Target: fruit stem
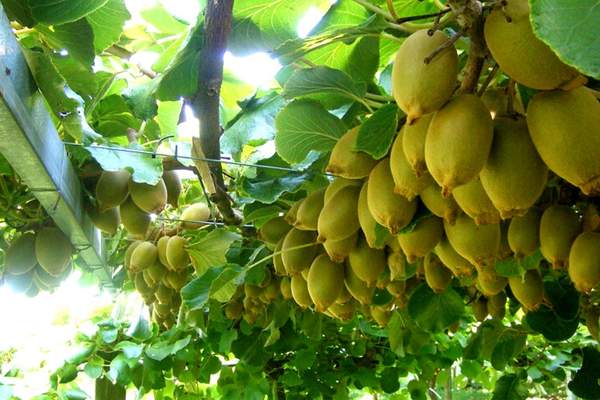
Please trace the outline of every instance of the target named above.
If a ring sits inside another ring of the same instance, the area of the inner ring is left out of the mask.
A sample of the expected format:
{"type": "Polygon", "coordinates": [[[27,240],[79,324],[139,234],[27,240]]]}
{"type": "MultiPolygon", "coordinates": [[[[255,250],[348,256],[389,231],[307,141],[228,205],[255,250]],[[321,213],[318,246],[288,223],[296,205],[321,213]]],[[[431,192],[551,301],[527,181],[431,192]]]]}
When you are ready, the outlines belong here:
{"type": "Polygon", "coordinates": [[[493,79],[496,75],[499,69],[499,65],[495,62],[491,70],[480,88],[477,93],[477,96],[480,97],[482,96],[489,85],[493,79]]]}
{"type": "Polygon", "coordinates": [[[507,103],[507,114],[511,116],[515,114],[514,106],[515,86],[515,81],[511,78],[508,83],[507,90],[507,96],[508,94],[507,103]]]}
{"type": "Polygon", "coordinates": [[[387,11],[386,11],[371,3],[367,0],[352,0],[361,5],[365,8],[371,11],[376,14],[383,16],[383,17],[388,20],[393,21],[396,19],[387,11]]]}
{"type": "Polygon", "coordinates": [[[388,0],[386,1],[387,7],[392,17],[396,20],[399,18],[395,11],[394,5],[393,4],[393,0],[388,0]]]}
{"type": "Polygon", "coordinates": [[[444,50],[454,45],[455,42],[462,36],[462,32],[455,32],[447,41],[436,49],[428,56],[423,60],[425,64],[429,64],[434,58],[444,50]]]}
{"type": "Polygon", "coordinates": [[[381,108],[384,104],[377,101],[372,100],[368,99],[363,99],[363,104],[368,107],[371,112],[375,111],[371,108],[377,108],[375,109],[381,108]]]}
{"type": "Polygon", "coordinates": [[[381,95],[370,93],[366,93],[365,96],[368,99],[378,101],[389,102],[394,101],[394,98],[391,96],[381,95]]]}

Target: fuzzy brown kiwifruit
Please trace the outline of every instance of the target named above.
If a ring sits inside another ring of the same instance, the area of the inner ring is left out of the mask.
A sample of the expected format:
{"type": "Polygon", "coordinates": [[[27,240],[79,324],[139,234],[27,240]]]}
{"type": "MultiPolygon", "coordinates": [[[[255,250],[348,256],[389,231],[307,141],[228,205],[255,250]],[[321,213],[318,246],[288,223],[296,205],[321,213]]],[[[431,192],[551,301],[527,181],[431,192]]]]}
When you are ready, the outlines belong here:
{"type": "Polygon", "coordinates": [[[493,268],[488,267],[486,268],[479,268],[477,275],[477,283],[480,291],[487,297],[494,296],[502,292],[508,283],[507,278],[498,275],[493,268]]]}
{"type": "Polygon", "coordinates": [[[540,222],[539,238],[540,242],[540,250],[545,259],[552,264],[553,268],[564,268],[568,265],[569,253],[573,242],[582,229],[580,218],[569,206],[563,205],[554,205],[546,209],[543,213],[540,222]]]}
{"type": "Polygon", "coordinates": [[[356,186],[360,188],[362,185],[363,181],[358,179],[348,179],[341,177],[336,177],[327,187],[325,191],[324,199],[324,203],[327,204],[332,197],[340,190],[348,186],[356,186]]]}
{"type": "Polygon", "coordinates": [[[294,300],[300,307],[305,308],[310,307],[313,303],[310,294],[308,290],[307,281],[303,278],[301,274],[297,274],[291,277],[291,288],[292,296],[294,300]]]}
{"type": "Polygon", "coordinates": [[[120,216],[119,207],[110,208],[102,211],[97,207],[88,207],[88,214],[93,223],[95,227],[109,235],[115,235],[120,224],[120,216]]]}
{"type": "Polygon", "coordinates": [[[258,233],[258,237],[265,242],[276,245],[280,240],[282,240],[292,227],[283,217],[278,216],[271,219],[266,222],[259,228],[258,233]]]}
{"type": "Polygon", "coordinates": [[[293,298],[292,297],[291,284],[291,279],[288,277],[282,277],[280,281],[280,291],[284,299],[288,300],[293,298]]]}
{"type": "Polygon", "coordinates": [[[358,231],[345,238],[340,240],[327,240],[322,244],[329,257],[333,261],[338,263],[342,262],[347,258],[350,253],[356,246],[358,238],[358,231]]]}
{"type": "Polygon", "coordinates": [[[191,262],[190,257],[186,249],[187,244],[187,240],[185,238],[176,235],[169,238],[166,248],[166,257],[169,265],[173,270],[178,271],[182,270],[189,266],[191,262]]]}
{"type": "Polygon", "coordinates": [[[4,257],[4,271],[9,274],[16,275],[20,275],[25,274],[34,269],[38,263],[35,252],[35,243],[36,241],[34,233],[29,232],[24,233],[12,242],[6,251],[4,257]]]}
{"type": "Polygon", "coordinates": [[[346,288],[355,300],[364,305],[371,304],[372,298],[374,294],[375,287],[370,287],[353,272],[352,268],[348,265],[346,265],[345,272],[345,279],[344,281],[346,288]]]}
{"type": "Polygon", "coordinates": [[[486,319],[488,315],[487,299],[483,297],[480,297],[472,302],[471,304],[471,308],[475,317],[477,321],[482,321],[486,319]]]}
{"type": "Polygon", "coordinates": [[[472,275],[474,268],[472,264],[465,258],[460,255],[452,246],[446,237],[443,237],[437,245],[434,250],[436,254],[447,268],[452,271],[453,274],[458,277],[472,275]]]}
{"type": "Polygon", "coordinates": [[[487,305],[487,310],[490,316],[495,319],[499,319],[499,320],[503,319],[506,313],[506,308],[507,296],[503,291],[497,294],[488,298],[487,305]]]}
{"type": "Polygon", "coordinates": [[[158,251],[156,246],[152,242],[145,241],[137,245],[132,254],[129,263],[129,269],[134,272],[139,272],[147,268],[156,263],[158,255],[158,251]]]}
{"type": "Polygon", "coordinates": [[[336,303],[330,306],[327,312],[331,314],[333,317],[338,319],[342,321],[347,321],[351,320],[354,316],[356,311],[356,301],[349,301],[345,303],[336,303]]]}
{"type": "Polygon", "coordinates": [[[39,230],[36,235],[34,248],[36,260],[42,268],[49,274],[56,277],[62,274],[70,265],[73,251],[73,247],[68,237],[59,229],[55,227],[46,227],[39,230]]]}
{"type": "Polygon", "coordinates": [[[166,187],[167,191],[167,203],[169,204],[174,208],[178,208],[178,202],[182,189],[182,184],[177,171],[164,171],[162,177],[166,187]]]}
{"type": "Polygon", "coordinates": [[[350,179],[360,179],[368,176],[372,168],[376,165],[377,161],[365,152],[355,151],[356,140],[358,136],[359,126],[351,129],[340,138],[332,150],[326,171],[338,176],[350,179]]]}
{"type": "Polygon", "coordinates": [[[360,191],[357,206],[357,213],[360,226],[362,231],[369,246],[373,248],[382,248],[386,245],[383,240],[379,240],[376,231],[378,225],[368,208],[368,180],[363,185],[360,191]]]}

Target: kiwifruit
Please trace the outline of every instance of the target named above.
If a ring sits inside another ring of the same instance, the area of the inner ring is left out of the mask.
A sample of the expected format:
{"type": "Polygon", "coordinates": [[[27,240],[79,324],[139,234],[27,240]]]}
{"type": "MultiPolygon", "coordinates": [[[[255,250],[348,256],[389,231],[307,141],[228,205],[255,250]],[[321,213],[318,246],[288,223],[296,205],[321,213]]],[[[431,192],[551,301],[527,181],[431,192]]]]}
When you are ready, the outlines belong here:
{"type": "Polygon", "coordinates": [[[310,295],[308,289],[307,283],[301,274],[297,274],[291,277],[291,288],[292,296],[294,300],[300,307],[305,308],[310,307],[313,303],[310,295]]]}
{"type": "Polygon", "coordinates": [[[156,246],[150,242],[145,241],[137,245],[132,254],[130,259],[129,268],[134,272],[139,272],[147,268],[156,263],[158,255],[158,251],[156,246]]]}
{"type": "Polygon", "coordinates": [[[14,275],[19,275],[24,274],[32,270],[38,263],[35,252],[35,245],[36,239],[34,234],[30,232],[26,232],[13,241],[5,252],[4,261],[4,272],[14,275]]]}
{"type": "Polygon", "coordinates": [[[587,327],[588,331],[594,340],[599,341],[600,324],[599,323],[600,313],[598,309],[594,307],[595,308],[590,308],[586,310],[584,314],[586,327],[587,327]]]}
{"type": "Polygon", "coordinates": [[[527,113],[527,122],[533,143],[542,159],[549,168],[559,176],[574,185],[579,187],[585,195],[600,195],[600,160],[597,156],[600,151],[600,105],[594,95],[585,86],[569,91],[560,90],[549,92],[541,92],[534,96],[529,103],[527,113]]]}
{"type": "Polygon", "coordinates": [[[302,270],[300,273],[305,280],[307,280],[308,276],[309,268],[302,270]]]}
{"type": "Polygon", "coordinates": [[[227,304],[224,309],[224,312],[227,319],[232,320],[237,320],[241,318],[243,307],[241,302],[237,300],[233,300],[228,303],[227,304]]]}
{"type": "Polygon", "coordinates": [[[187,244],[187,240],[180,236],[176,235],[171,237],[167,243],[166,250],[166,257],[169,265],[175,270],[181,270],[187,267],[191,263],[190,257],[186,249],[187,244]]]}
{"type": "Polygon", "coordinates": [[[151,222],[151,218],[149,214],[143,211],[134,203],[130,197],[121,204],[120,209],[121,222],[127,231],[132,235],[141,236],[145,235],[151,222]]]}
{"type": "Polygon", "coordinates": [[[597,207],[593,204],[589,203],[586,207],[583,213],[583,218],[582,225],[583,231],[596,231],[600,230],[600,214],[597,207]]]}
{"type": "Polygon", "coordinates": [[[117,207],[110,208],[103,211],[96,207],[88,207],[88,214],[93,223],[95,227],[106,233],[110,235],[115,235],[120,224],[120,217],[119,208],[117,207]]]}
{"type": "Polygon", "coordinates": [[[168,271],[166,270],[164,266],[157,262],[156,262],[150,266],[143,271],[147,271],[147,273],[154,282],[160,282],[164,278],[168,271]]]}
{"type": "Polygon", "coordinates": [[[402,138],[402,146],[405,157],[414,172],[418,176],[423,176],[427,171],[425,159],[425,141],[428,128],[434,113],[430,113],[423,116],[411,125],[406,124],[401,128],[402,138]]]}
{"type": "Polygon", "coordinates": [[[540,228],[541,211],[536,208],[530,208],[526,214],[522,216],[515,216],[511,219],[508,231],[508,242],[511,249],[514,253],[516,258],[519,259],[531,255],[539,248],[540,244],[539,238],[540,228]]]}
{"type": "Polygon", "coordinates": [[[291,285],[291,281],[289,277],[283,277],[280,281],[280,290],[282,295],[284,299],[288,300],[292,298],[291,285]]]}
{"type": "Polygon", "coordinates": [[[491,148],[493,137],[493,123],[489,112],[479,97],[471,94],[461,94],[454,98],[434,115],[428,129],[425,145],[425,158],[428,171],[442,189],[442,194],[445,198],[452,192],[454,188],[469,182],[477,176],[484,166],[491,148]]]}
{"type": "Polygon", "coordinates": [[[22,274],[14,275],[6,272],[3,276],[4,284],[8,285],[14,292],[19,293],[25,293],[29,291],[34,284],[33,276],[34,274],[34,270],[30,270],[27,272],[22,274]]]}
{"type": "Polygon", "coordinates": [[[266,287],[271,283],[273,279],[273,275],[270,268],[265,268],[262,275],[263,275],[261,280],[258,284],[261,288],[265,288],[266,287]]]}
{"type": "Polygon", "coordinates": [[[161,177],[156,185],[151,185],[144,183],[140,183],[130,180],[129,185],[129,190],[130,196],[134,203],[142,210],[148,213],[158,213],[164,209],[167,201],[167,192],[166,185],[161,177]]]}
{"type": "Polygon", "coordinates": [[[144,296],[144,295],[151,294],[155,293],[155,291],[152,287],[148,286],[148,285],[144,279],[143,274],[140,272],[135,275],[134,281],[134,285],[137,291],[144,296]]]}
{"type": "Polygon", "coordinates": [[[337,241],[345,239],[354,234],[360,229],[360,225],[358,217],[358,201],[361,188],[355,185],[348,185],[335,192],[324,206],[318,218],[318,241],[337,241]]]}
{"type": "Polygon", "coordinates": [[[273,265],[276,275],[282,276],[286,276],[287,272],[283,263],[282,254],[281,252],[284,239],[285,238],[281,238],[275,247],[273,253],[273,265]]]}
{"type": "Polygon", "coordinates": [[[576,238],[570,250],[568,272],[571,280],[578,291],[588,293],[600,283],[600,233],[594,232],[584,232],[576,238]]]}
{"type": "Polygon", "coordinates": [[[390,310],[389,310],[384,307],[375,305],[370,305],[370,312],[371,316],[376,323],[383,328],[387,326],[392,314],[390,310]]]}
{"type": "Polygon", "coordinates": [[[368,208],[368,180],[363,185],[359,194],[359,197],[357,205],[357,211],[359,223],[366,240],[370,247],[375,248],[383,248],[385,244],[380,239],[379,241],[376,233],[377,223],[368,208]]]}
{"type": "Polygon", "coordinates": [[[259,297],[265,304],[269,304],[279,296],[280,292],[280,283],[278,279],[273,279],[263,290],[259,297]]]}
{"type": "Polygon", "coordinates": [[[425,278],[427,284],[434,292],[439,293],[443,292],[450,284],[453,276],[451,271],[447,268],[444,265],[440,260],[435,253],[430,253],[425,256],[424,262],[425,278]]]}
{"type": "Polygon", "coordinates": [[[60,275],[56,276],[51,275],[40,266],[36,266],[30,273],[32,272],[32,278],[34,282],[40,290],[50,291],[59,286],[61,282],[69,276],[72,269],[72,263],[69,263],[67,267],[60,275]]]}
{"type": "Polygon", "coordinates": [[[540,247],[541,252],[545,259],[552,264],[553,268],[563,268],[568,265],[569,251],[574,240],[581,231],[581,223],[579,217],[569,206],[563,205],[554,205],[546,209],[543,213],[540,222],[540,229],[539,233],[540,247]]]}
{"type": "Polygon", "coordinates": [[[458,205],[452,196],[443,197],[441,193],[441,189],[431,178],[429,185],[421,192],[420,197],[424,205],[435,215],[445,220],[443,221],[453,224],[455,222],[459,209],[458,205]]]}
{"type": "Polygon", "coordinates": [[[457,253],[445,236],[444,236],[434,249],[435,253],[446,267],[457,277],[472,275],[474,268],[472,264],[468,260],[457,253]]]}
{"type": "Polygon", "coordinates": [[[129,193],[128,185],[130,178],[130,173],[125,170],[121,170],[117,171],[103,171],[96,185],[95,191],[96,195],[96,199],[99,205],[99,210],[105,210],[120,206],[126,199],[129,193]]]}
{"type": "Polygon", "coordinates": [[[513,294],[522,306],[525,311],[533,311],[537,309],[544,299],[544,288],[542,278],[540,274],[537,270],[528,270],[523,277],[512,277],[508,278],[510,288],[513,294]]]}
{"type": "Polygon", "coordinates": [[[424,257],[433,250],[440,240],[444,232],[442,220],[435,216],[429,216],[418,221],[412,231],[398,234],[397,238],[401,248],[409,263],[413,263],[418,258],[424,257]]]}
{"type": "Polygon", "coordinates": [[[376,288],[381,289],[381,290],[385,289],[391,280],[390,273],[388,268],[385,268],[383,273],[379,275],[379,276],[375,284],[376,288]]]}
{"type": "Polygon", "coordinates": [[[300,206],[304,198],[301,199],[293,203],[289,210],[288,210],[284,216],[284,219],[291,225],[293,225],[296,220],[297,213],[300,206]]]}
{"type": "Polygon", "coordinates": [[[330,260],[327,255],[322,254],[316,257],[310,267],[307,280],[307,285],[310,296],[318,311],[324,311],[335,302],[339,295],[342,287],[345,273],[343,264],[336,263],[330,260]]]}
{"type": "Polygon", "coordinates": [[[190,205],[186,208],[183,211],[180,218],[183,222],[182,221],[181,225],[183,229],[196,229],[200,228],[205,224],[201,223],[210,219],[211,213],[210,209],[205,203],[201,202],[197,202],[190,205]]]}
{"type": "Polygon", "coordinates": [[[404,40],[395,57],[392,72],[392,92],[397,104],[407,115],[407,123],[411,124],[423,115],[437,110],[448,101],[455,89],[458,70],[458,56],[453,44],[448,45],[449,37],[443,32],[437,29],[431,36],[425,28],[414,33],[404,40]],[[438,51],[441,47],[443,50],[430,59],[433,53],[438,51]]]}
{"type": "Polygon", "coordinates": [[[140,272],[142,274],[143,278],[149,287],[154,287],[156,286],[158,282],[153,278],[149,271],[149,268],[147,268],[140,272]]]}
{"type": "Polygon", "coordinates": [[[385,158],[378,163],[369,175],[367,191],[367,200],[368,208],[376,222],[385,227],[393,234],[395,235],[411,221],[416,211],[416,202],[408,200],[402,196],[394,193],[394,183],[390,168],[389,158],[385,158]]]}
{"type": "Polygon", "coordinates": [[[335,303],[341,304],[346,303],[352,300],[353,298],[351,294],[350,294],[345,286],[342,281],[342,283],[340,293],[336,299],[335,303]]]}
{"type": "Polygon", "coordinates": [[[487,310],[489,314],[492,318],[500,320],[504,318],[506,311],[506,306],[507,296],[503,291],[497,294],[488,298],[487,301],[487,310]]]}
{"type": "Polygon", "coordinates": [[[397,280],[401,280],[406,279],[406,258],[404,254],[400,251],[392,251],[388,253],[387,260],[388,267],[390,271],[390,278],[392,281],[397,280]]]}
{"type": "Polygon", "coordinates": [[[360,189],[362,185],[362,180],[356,179],[348,179],[341,177],[335,177],[327,187],[325,191],[324,199],[324,203],[327,204],[332,197],[340,190],[348,186],[356,186],[360,189]]]}
{"type": "Polygon", "coordinates": [[[506,5],[491,12],[486,19],[484,27],[484,34],[487,45],[493,57],[504,72],[516,81],[534,89],[547,90],[565,86],[579,76],[578,72],[573,68],[561,62],[558,57],[548,46],[535,36],[529,19],[529,5],[527,0],[507,0],[506,5]]]}
{"type": "Polygon", "coordinates": [[[397,297],[401,296],[405,294],[406,285],[406,281],[390,281],[386,287],[387,290],[392,296],[397,297]]]}
{"type": "Polygon", "coordinates": [[[454,225],[444,222],[444,229],[448,240],[456,252],[473,264],[480,266],[485,265],[493,265],[500,245],[501,233],[499,224],[476,225],[474,220],[463,214],[456,218],[456,221],[454,225]]]}
{"type": "Polygon", "coordinates": [[[324,204],[324,199],[325,189],[319,189],[307,195],[307,196],[299,207],[296,216],[296,220],[293,225],[296,229],[313,231],[317,230],[318,219],[324,204]]]}
{"type": "Polygon", "coordinates": [[[133,251],[144,241],[133,241],[128,247],[125,252],[123,264],[125,268],[129,269],[130,267],[130,262],[133,251]]]}
{"type": "Polygon", "coordinates": [[[371,156],[364,152],[354,150],[359,130],[359,126],[351,129],[342,136],[337,142],[332,150],[326,171],[335,175],[350,179],[360,179],[368,176],[370,172],[377,162],[371,156]]]}
{"type": "Polygon", "coordinates": [[[177,171],[164,171],[162,177],[166,187],[167,191],[167,203],[171,205],[174,208],[178,208],[178,202],[182,189],[182,184],[177,171]]]}
{"type": "Polygon", "coordinates": [[[371,303],[375,288],[374,287],[368,287],[366,283],[362,280],[354,273],[352,268],[348,265],[346,265],[345,272],[345,278],[344,282],[346,288],[355,300],[362,304],[371,304],[371,303]]]}
{"type": "Polygon", "coordinates": [[[286,235],[282,244],[282,260],[288,275],[293,276],[309,268],[318,251],[318,247],[315,243],[316,239],[316,232],[310,231],[304,231],[294,228],[292,228],[286,235]],[[294,249],[299,246],[306,246],[305,247],[294,249]]]}
{"type": "Polygon", "coordinates": [[[494,224],[500,222],[500,214],[488,196],[479,178],[478,177],[465,184],[457,187],[453,190],[453,197],[461,209],[478,224],[494,224]]]}
{"type": "Polygon", "coordinates": [[[478,299],[474,300],[471,304],[471,308],[475,317],[477,321],[481,321],[485,320],[488,314],[487,303],[488,301],[483,297],[479,297],[478,299]]]}
{"type": "Polygon", "coordinates": [[[248,283],[244,283],[244,293],[246,298],[258,298],[261,292],[262,292],[262,288],[260,286],[248,283]]]}
{"type": "Polygon", "coordinates": [[[36,235],[35,242],[35,256],[40,266],[48,273],[53,276],[60,276],[70,264],[73,248],[69,239],[61,230],[55,227],[46,227],[39,230],[36,235]]]}
{"type": "MultiPolygon", "coordinates": [[[[171,271],[167,272],[166,278],[169,283],[169,287],[179,292],[188,282],[189,278],[189,275],[187,271],[183,270],[184,271],[171,271]]],[[[166,272],[165,270],[162,271],[166,272]]]]}
{"type": "Polygon", "coordinates": [[[170,238],[170,236],[163,236],[158,240],[156,245],[158,254],[158,258],[161,264],[167,268],[167,269],[172,270],[173,268],[169,265],[167,257],[167,245],[170,238]]]}
{"type": "Polygon", "coordinates": [[[411,166],[408,162],[404,153],[403,146],[403,141],[402,137],[404,133],[401,131],[396,138],[392,146],[390,153],[390,167],[392,176],[394,183],[394,192],[405,197],[407,200],[412,200],[427,186],[429,182],[427,178],[424,174],[417,176],[411,166]]]}
{"type": "Polygon", "coordinates": [[[479,268],[477,275],[477,283],[480,291],[487,297],[495,296],[504,290],[508,282],[506,278],[498,275],[493,268],[479,268]]]}
{"type": "Polygon", "coordinates": [[[494,137],[491,151],[485,165],[480,174],[481,182],[485,191],[503,219],[523,215],[535,203],[542,193],[546,184],[548,173],[548,169],[538,154],[531,140],[525,119],[521,117],[510,118],[506,117],[497,117],[494,122],[494,137]]]}
{"type": "Polygon", "coordinates": [[[350,253],[348,257],[348,264],[358,278],[364,281],[368,287],[374,287],[375,284],[379,276],[385,269],[387,262],[385,252],[382,250],[370,248],[364,239],[360,238],[355,248],[350,253]]]}
{"type": "Polygon", "coordinates": [[[176,292],[172,289],[168,288],[165,286],[161,284],[159,284],[155,292],[155,294],[157,301],[161,304],[171,304],[176,294],[176,292]]]}
{"type": "Polygon", "coordinates": [[[293,227],[282,217],[278,216],[267,221],[259,228],[258,233],[258,237],[265,242],[276,245],[280,241],[282,240],[285,235],[293,227]]]}
{"type": "Polygon", "coordinates": [[[322,244],[329,257],[333,262],[340,263],[344,261],[355,247],[357,242],[358,236],[358,232],[355,232],[348,237],[340,240],[327,240],[322,244]]]}
{"type": "Polygon", "coordinates": [[[338,319],[342,321],[348,321],[353,318],[356,311],[356,303],[353,301],[349,301],[345,303],[336,303],[331,305],[327,310],[333,317],[338,319]]]}

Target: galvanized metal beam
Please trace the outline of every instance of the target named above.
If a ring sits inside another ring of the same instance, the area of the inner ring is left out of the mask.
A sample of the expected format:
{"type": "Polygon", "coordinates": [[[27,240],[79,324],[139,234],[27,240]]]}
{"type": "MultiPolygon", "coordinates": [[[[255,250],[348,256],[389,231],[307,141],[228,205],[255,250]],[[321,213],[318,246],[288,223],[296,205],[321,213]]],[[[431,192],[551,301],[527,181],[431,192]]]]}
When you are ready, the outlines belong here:
{"type": "Polygon", "coordinates": [[[110,272],[104,260],[104,249],[100,232],[96,229],[83,209],[81,185],[75,171],[70,162],[63,144],[58,134],[41,94],[37,89],[3,8],[0,7],[0,151],[25,183],[29,187],[58,227],[70,237],[71,241],[89,268],[104,271],[103,278],[110,278],[110,272]]]}

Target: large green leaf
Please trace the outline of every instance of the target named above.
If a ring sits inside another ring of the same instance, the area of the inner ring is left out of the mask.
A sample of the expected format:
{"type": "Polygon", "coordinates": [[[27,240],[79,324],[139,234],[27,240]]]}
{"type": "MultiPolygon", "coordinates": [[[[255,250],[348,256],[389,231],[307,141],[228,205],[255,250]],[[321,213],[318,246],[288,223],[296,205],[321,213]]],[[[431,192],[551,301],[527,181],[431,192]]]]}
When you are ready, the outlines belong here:
{"type": "Polygon", "coordinates": [[[121,36],[125,22],[131,18],[123,0],[108,0],[105,5],[88,15],[86,19],[91,26],[94,34],[94,46],[97,53],[99,53],[118,42],[121,36]]]}
{"type": "Polygon", "coordinates": [[[191,337],[192,336],[188,335],[174,342],[167,340],[160,341],[151,345],[145,350],[145,354],[152,359],[156,361],[161,361],[171,355],[175,354],[186,347],[191,342],[191,337]]]}
{"type": "Polygon", "coordinates": [[[574,377],[568,384],[568,388],[577,396],[584,399],[591,400],[600,398],[600,386],[599,382],[600,378],[600,352],[593,347],[587,347],[582,349],[583,353],[583,363],[581,368],[576,372],[574,377]]]}
{"type": "Polygon", "coordinates": [[[58,25],[76,21],[88,15],[106,4],[109,0],[22,0],[27,2],[30,8],[33,18],[39,22],[54,25],[58,25]]]}
{"type": "Polygon", "coordinates": [[[491,400],[525,400],[527,397],[527,390],[523,383],[516,374],[509,374],[503,376],[497,381],[495,386],[493,395],[491,400]]]}
{"type": "Polygon", "coordinates": [[[180,21],[171,15],[167,9],[160,3],[151,7],[143,9],[140,13],[143,19],[163,34],[174,35],[181,33],[188,29],[188,25],[180,21]]]}
{"type": "Polygon", "coordinates": [[[408,304],[408,311],[412,319],[422,328],[427,331],[436,332],[441,331],[458,321],[464,310],[464,304],[461,297],[451,288],[446,289],[443,293],[436,294],[425,284],[421,284],[410,297],[408,304]]]}
{"type": "Polygon", "coordinates": [[[274,203],[283,194],[287,192],[296,192],[305,182],[313,177],[313,174],[307,173],[289,173],[284,176],[260,176],[254,179],[243,179],[241,187],[243,194],[256,201],[267,204],[274,203]]]}
{"type": "Polygon", "coordinates": [[[225,229],[215,229],[206,235],[194,240],[188,245],[187,250],[193,260],[193,264],[198,274],[201,274],[211,267],[220,266],[226,263],[226,254],[232,243],[240,238],[239,234],[230,231],[225,229]]]}
{"type": "Polygon", "coordinates": [[[351,100],[361,102],[366,92],[366,85],[363,83],[355,83],[352,78],[342,71],[323,66],[318,67],[299,69],[286,81],[284,88],[283,95],[289,98],[295,98],[315,94],[321,94],[326,93],[346,97],[351,100]]]}
{"type": "Polygon", "coordinates": [[[222,267],[214,268],[209,269],[201,276],[194,279],[181,289],[181,295],[183,303],[189,310],[198,310],[203,308],[208,302],[210,298],[210,291],[213,280],[217,279],[223,271],[222,267]]]}
{"type": "Polygon", "coordinates": [[[530,0],[531,10],[530,18],[534,32],[540,39],[550,46],[552,50],[556,52],[561,60],[593,78],[600,79],[600,59],[598,55],[600,51],[600,23],[600,8],[597,0],[579,0],[575,1],[561,0],[530,0]]]}
{"type": "Polygon", "coordinates": [[[95,53],[93,44],[94,38],[94,33],[89,23],[84,19],[75,22],[57,26],[38,25],[36,28],[43,36],[46,42],[54,49],[58,51],[66,50],[70,56],[81,63],[86,67],[90,68],[94,60],[95,53]]]}
{"type": "MultiPolygon", "coordinates": [[[[112,171],[127,169],[132,172],[132,179],[136,182],[156,185],[161,177],[163,172],[161,158],[154,158],[148,154],[141,154],[133,152],[119,151],[120,147],[116,146],[114,148],[105,148],[110,146],[105,146],[101,147],[93,146],[87,146],[86,149],[101,166],[103,170],[112,171]]],[[[131,144],[128,148],[134,150],[146,150],[137,144],[131,144]]]]}
{"type": "Polygon", "coordinates": [[[387,104],[380,108],[367,119],[360,127],[355,147],[355,150],[366,152],[376,159],[379,159],[387,155],[389,150],[396,135],[400,112],[396,104],[387,104]]]}

